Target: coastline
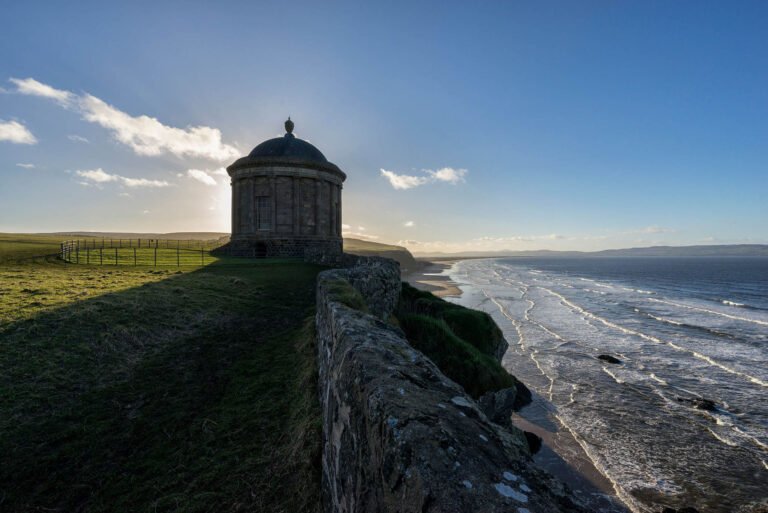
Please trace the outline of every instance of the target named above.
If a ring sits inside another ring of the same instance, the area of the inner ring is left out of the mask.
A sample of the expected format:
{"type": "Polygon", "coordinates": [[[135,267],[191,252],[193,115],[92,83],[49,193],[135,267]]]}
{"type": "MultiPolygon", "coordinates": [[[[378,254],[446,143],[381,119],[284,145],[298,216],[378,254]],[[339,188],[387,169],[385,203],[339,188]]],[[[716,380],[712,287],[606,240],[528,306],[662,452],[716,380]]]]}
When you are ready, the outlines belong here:
{"type": "MultiPolygon", "coordinates": [[[[532,457],[536,464],[566,484],[595,510],[617,513],[631,511],[629,507],[622,501],[612,483],[597,467],[573,435],[556,419],[554,405],[531,389],[533,399],[531,403],[513,414],[512,423],[522,430],[532,432],[542,439],[541,449],[532,457]]],[[[444,299],[461,297],[462,291],[458,283],[451,278],[449,271],[456,264],[467,259],[461,258],[420,260],[424,264],[418,271],[408,273],[402,278],[416,288],[429,292],[444,299]]]]}
{"type": "Polygon", "coordinates": [[[434,260],[416,260],[422,264],[420,269],[406,274],[403,279],[419,290],[428,291],[441,298],[454,297],[460,297],[462,293],[457,283],[456,284],[446,272],[455,264],[463,259],[457,258],[456,259],[434,260]]]}

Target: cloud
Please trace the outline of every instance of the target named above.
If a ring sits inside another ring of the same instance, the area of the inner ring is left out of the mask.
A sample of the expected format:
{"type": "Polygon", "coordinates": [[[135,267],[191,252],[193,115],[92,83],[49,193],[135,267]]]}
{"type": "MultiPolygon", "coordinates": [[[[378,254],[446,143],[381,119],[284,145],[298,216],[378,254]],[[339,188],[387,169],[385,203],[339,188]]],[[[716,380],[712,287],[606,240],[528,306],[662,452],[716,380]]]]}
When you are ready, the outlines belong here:
{"type": "Polygon", "coordinates": [[[31,78],[21,79],[12,78],[8,80],[17,86],[17,93],[28,95],[43,97],[53,100],[63,106],[69,106],[76,100],[76,95],[70,92],[56,89],[31,78]]]}
{"type": "Polygon", "coordinates": [[[16,121],[4,121],[0,118],[0,141],[5,141],[17,144],[26,144],[30,145],[35,144],[38,142],[32,133],[22,124],[16,121]]]}
{"type": "Polygon", "coordinates": [[[375,235],[359,232],[342,232],[343,237],[363,239],[370,240],[376,240],[381,237],[375,235]]]}
{"type": "Polygon", "coordinates": [[[93,170],[80,170],[76,171],[77,175],[94,182],[101,183],[116,181],[119,179],[119,175],[112,175],[107,173],[100,168],[93,170]]]}
{"type": "Polygon", "coordinates": [[[414,227],[415,225],[414,221],[407,221],[405,222],[404,222],[403,226],[406,227],[411,228],[409,227],[414,227]]]}
{"type": "Polygon", "coordinates": [[[380,169],[381,175],[385,177],[390,183],[394,189],[405,190],[417,187],[425,184],[429,182],[429,178],[416,176],[403,175],[399,175],[391,171],[380,169]]]}
{"type": "Polygon", "coordinates": [[[124,177],[120,176],[119,179],[125,186],[130,187],[150,187],[154,188],[159,187],[166,187],[172,185],[166,181],[157,180],[153,180],[142,178],[137,179],[124,177]]]}
{"type": "Polygon", "coordinates": [[[81,177],[85,178],[86,182],[78,182],[82,185],[102,184],[112,182],[118,182],[127,187],[135,188],[140,187],[158,188],[172,185],[166,181],[158,180],[152,180],[144,178],[131,178],[105,172],[100,168],[92,170],[77,170],[76,174],[81,177]]]}
{"type": "Polygon", "coordinates": [[[210,172],[210,174],[214,175],[225,176],[229,176],[228,172],[227,171],[224,167],[221,167],[210,172]]]}
{"type": "Polygon", "coordinates": [[[563,240],[567,238],[564,235],[554,234],[541,235],[525,236],[493,237],[486,236],[472,239],[477,242],[490,242],[494,243],[515,242],[527,242],[553,240],[563,240]]]}
{"type": "Polygon", "coordinates": [[[96,97],[86,93],[80,95],[67,91],[59,90],[30,78],[26,79],[11,78],[10,81],[16,85],[18,93],[48,98],[62,106],[80,113],[85,121],[97,124],[110,131],[115,140],[130,147],[135,153],[145,156],[156,156],[164,154],[171,154],[180,157],[200,157],[218,161],[231,160],[241,153],[233,146],[223,143],[220,130],[205,126],[191,126],[180,128],[165,125],[155,118],[146,115],[132,116],[96,97]]]}
{"type": "Polygon", "coordinates": [[[419,176],[400,174],[382,168],[380,171],[381,175],[387,179],[394,189],[401,190],[406,190],[421,186],[429,183],[442,182],[454,185],[465,181],[465,177],[468,172],[466,169],[461,169],[446,167],[436,170],[430,170],[428,169],[422,170],[425,175],[419,176]]]}
{"type": "Polygon", "coordinates": [[[640,229],[634,233],[650,234],[667,233],[674,233],[675,231],[674,229],[666,228],[654,225],[640,229]]]}
{"type": "Polygon", "coordinates": [[[35,165],[30,163],[17,163],[16,166],[22,168],[27,169],[31,169],[35,168],[35,165]]]}
{"type": "Polygon", "coordinates": [[[342,237],[348,237],[362,239],[372,240],[376,240],[381,237],[367,233],[367,229],[363,226],[357,226],[357,231],[350,231],[354,228],[347,224],[342,224],[342,237]]]}
{"type": "Polygon", "coordinates": [[[74,142],[87,143],[91,142],[86,138],[78,135],[72,134],[73,135],[68,135],[68,139],[74,142]]]}
{"type": "Polygon", "coordinates": [[[187,172],[187,176],[204,184],[209,186],[213,186],[217,185],[216,180],[205,171],[196,169],[189,169],[187,172]]]}
{"type": "Polygon", "coordinates": [[[446,168],[442,168],[436,171],[426,170],[425,171],[432,176],[433,180],[445,182],[452,184],[456,184],[465,181],[465,175],[469,172],[465,169],[458,169],[447,167],[446,168]]]}

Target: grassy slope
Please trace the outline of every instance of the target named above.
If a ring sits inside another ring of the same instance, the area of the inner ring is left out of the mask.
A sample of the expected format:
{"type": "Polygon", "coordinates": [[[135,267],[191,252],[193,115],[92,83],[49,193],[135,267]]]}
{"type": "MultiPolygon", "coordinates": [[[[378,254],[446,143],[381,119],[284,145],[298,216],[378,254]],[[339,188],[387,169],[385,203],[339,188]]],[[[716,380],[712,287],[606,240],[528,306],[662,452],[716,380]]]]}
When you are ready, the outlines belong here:
{"type": "Polygon", "coordinates": [[[317,266],[263,261],[253,265],[228,266],[219,264],[184,272],[143,268],[110,268],[53,264],[0,265],[0,511],[36,511],[316,511],[319,494],[320,414],[317,396],[311,319],[317,266]]]}
{"type": "Polygon", "coordinates": [[[500,330],[488,314],[457,305],[436,297],[428,292],[418,290],[404,282],[396,313],[396,317],[410,344],[433,360],[444,373],[459,384],[472,396],[477,398],[489,391],[517,386],[517,380],[502,367],[498,360],[499,347],[506,348],[506,343],[500,330]]]}
{"type": "Polygon", "coordinates": [[[344,251],[352,254],[364,256],[380,256],[394,259],[399,262],[403,272],[412,272],[419,269],[421,265],[406,248],[399,246],[378,243],[356,239],[344,238],[344,251]]]}
{"type": "Polygon", "coordinates": [[[63,239],[61,236],[51,235],[38,235],[12,234],[0,233],[0,263],[11,260],[28,258],[49,255],[58,253],[60,249],[60,244],[63,239]]]}

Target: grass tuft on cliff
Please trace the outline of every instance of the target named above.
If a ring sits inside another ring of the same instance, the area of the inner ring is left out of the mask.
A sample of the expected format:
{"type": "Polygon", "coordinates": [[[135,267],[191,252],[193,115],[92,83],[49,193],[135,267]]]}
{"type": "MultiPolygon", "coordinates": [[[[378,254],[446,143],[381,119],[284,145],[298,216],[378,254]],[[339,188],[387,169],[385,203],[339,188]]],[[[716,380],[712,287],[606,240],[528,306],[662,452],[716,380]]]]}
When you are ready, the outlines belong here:
{"type": "Polygon", "coordinates": [[[443,320],[454,334],[470,344],[483,354],[493,357],[498,357],[502,356],[507,346],[503,334],[491,317],[485,312],[469,309],[441,299],[429,292],[420,290],[405,282],[402,285],[402,290],[398,309],[401,314],[411,313],[429,316],[443,320]]]}
{"type": "Polygon", "coordinates": [[[487,392],[517,386],[517,380],[502,367],[498,360],[506,347],[506,343],[500,330],[486,313],[465,308],[440,299],[428,292],[420,291],[404,282],[396,315],[399,326],[405,333],[412,346],[426,355],[439,367],[444,374],[462,386],[470,396],[477,398],[487,392]]]}
{"type": "MultiPolygon", "coordinates": [[[[119,511],[235,512],[240,511],[319,511],[320,487],[321,416],[318,398],[313,318],[316,274],[322,268],[299,263],[255,261],[234,266],[215,264],[196,269],[109,268],[55,263],[0,264],[0,484],[0,508],[3,512],[54,511],[106,512],[119,511]]],[[[11,261],[28,251],[22,246],[11,261]]]]}

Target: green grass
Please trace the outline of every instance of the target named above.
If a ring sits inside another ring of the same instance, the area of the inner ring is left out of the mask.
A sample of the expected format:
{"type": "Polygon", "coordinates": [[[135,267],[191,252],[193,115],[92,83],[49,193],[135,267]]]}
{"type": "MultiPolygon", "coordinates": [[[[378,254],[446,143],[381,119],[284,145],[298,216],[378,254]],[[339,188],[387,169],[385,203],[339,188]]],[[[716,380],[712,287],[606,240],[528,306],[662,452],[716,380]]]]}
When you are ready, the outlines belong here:
{"type": "Polygon", "coordinates": [[[429,316],[443,320],[453,333],[473,346],[481,353],[496,358],[499,346],[506,348],[506,344],[503,334],[491,317],[485,312],[469,309],[441,299],[429,292],[419,290],[404,281],[398,308],[400,314],[417,314],[429,316]]]}
{"type": "Polygon", "coordinates": [[[219,262],[235,265],[250,261],[237,258],[229,258],[212,255],[208,250],[183,249],[167,248],[97,248],[91,249],[83,249],[77,252],[71,252],[67,263],[81,265],[100,265],[112,267],[117,266],[171,267],[184,266],[201,266],[219,262]]]}
{"type": "Polygon", "coordinates": [[[405,333],[410,344],[432,360],[444,374],[462,386],[470,396],[477,398],[487,392],[515,386],[518,381],[502,367],[496,356],[499,344],[505,344],[502,333],[491,318],[486,313],[468,309],[440,299],[428,292],[420,291],[404,282],[396,314],[397,324],[405,333]]]}
{"type": "Polygon", "coordinates": [[[405,333],[410,344],[430,358],[444,374],[463,387],[470,396],[478,398],[487,392],[515,386],[517,381],[493,358],[480,352],[474,347],[454,334],[445,321],[424,315],[409,314],[398,317],[399,324],[405,333]]]}
{"type": "Polygon", "coordinates": [[[10,261],[44,256],[58,253],[60,249],[60,244],[63,240],[61,236],[43,235],[11,234],[0,233],[0,263],[10,261]]]}
{"type": "Polygon", "coordinates": [[[0,265],[0,510],[11,512],[42,511],[137,512],[319,511],[320,411],[317,396],[313,322],[315,277],[321,268],[293,262],[243,261],[237,267],[215,263],[202,268],[164,269],[37,263],[0,265]]]}
{"type": "Polygon", "coordinates": [[[368,312],[368,307],[362,295],[348,282],[344,280],[336,280],[328,283],[328,291],[329,295],[332,299],[341,303],[351,308],[364,312],[368,312]]]}

